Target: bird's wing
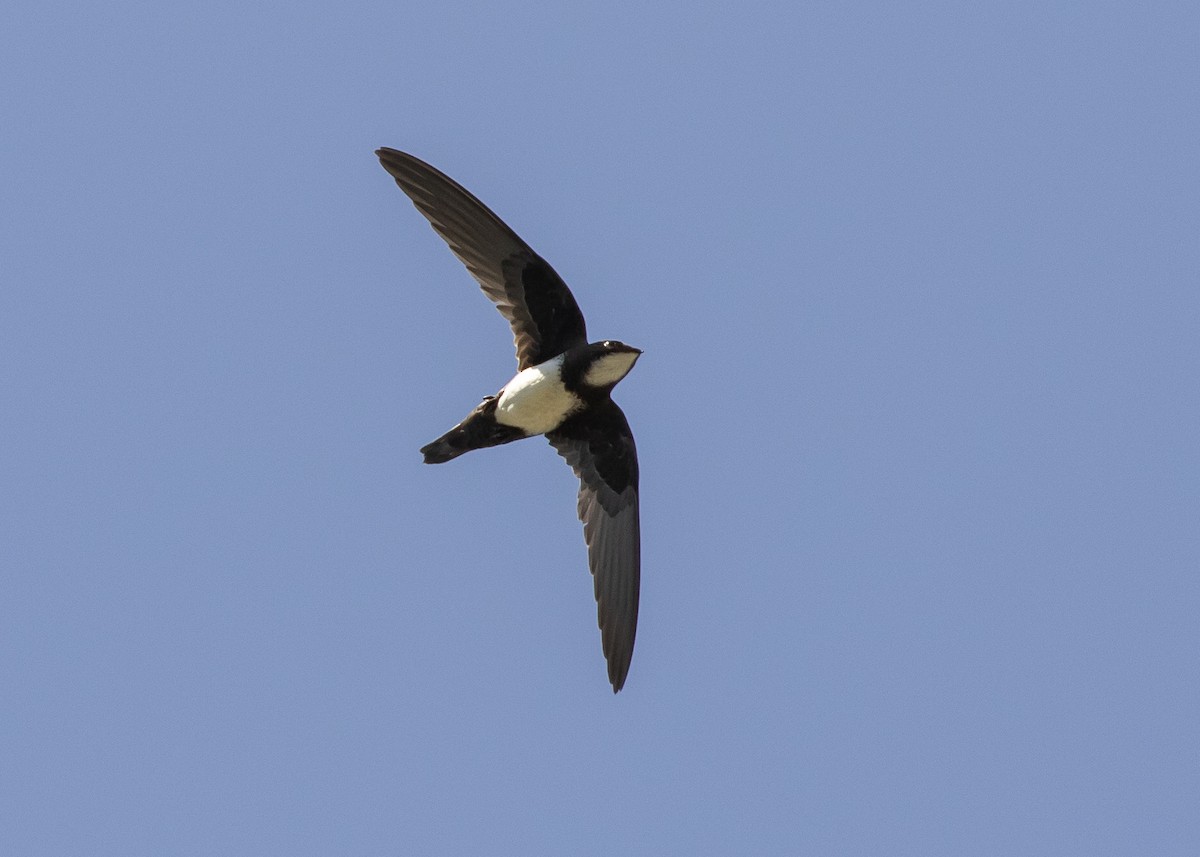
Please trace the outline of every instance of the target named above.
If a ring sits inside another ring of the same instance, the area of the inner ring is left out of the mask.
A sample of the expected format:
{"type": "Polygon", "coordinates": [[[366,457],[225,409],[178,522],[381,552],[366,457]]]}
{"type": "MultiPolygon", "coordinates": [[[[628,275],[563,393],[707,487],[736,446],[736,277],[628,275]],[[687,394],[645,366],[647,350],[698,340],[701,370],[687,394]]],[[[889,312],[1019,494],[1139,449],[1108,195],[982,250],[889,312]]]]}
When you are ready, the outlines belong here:
{"type": "Polygon", "coordinates": [[[570,348],[587,342],[585,321],[570,290],[554,270],[488,208],[464,188],[438,170],[411,155],[389,148],[380,148],[376,153],[382,164],[467,268],[512,327],[519,366],[522,370],[550,359],[570,348]]]}
{"type": "Polygon", "coordinates": [[[598,619],[609,678],[615,693],[622,688],[628,672],[635,642],[640,586],[640,535],[637,456],[633,437],[624,414],[616,404],[609,400],[546,435],[549,441],[566,460],[579,478],[578,513],[583,523],[598,610],[598,619]]]}

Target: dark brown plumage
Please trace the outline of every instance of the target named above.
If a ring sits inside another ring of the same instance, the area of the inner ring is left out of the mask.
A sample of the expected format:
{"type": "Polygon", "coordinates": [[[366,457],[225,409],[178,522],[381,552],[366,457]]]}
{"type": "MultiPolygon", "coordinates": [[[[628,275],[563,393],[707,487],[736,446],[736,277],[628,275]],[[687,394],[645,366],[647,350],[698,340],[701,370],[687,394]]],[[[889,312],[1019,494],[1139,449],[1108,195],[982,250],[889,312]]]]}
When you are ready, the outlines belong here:
{"type": "MultiPolygon", "coordinates": [[[[505,389],[512,387],[531,370],[543,381],[558,384],[563,402],[573,403],[551,429],[538,427],[579,477],[578,515],[583,522],[609,679],[615,693],[623,687],[630,666],[636,633],[640,583],[640,531],[638,493],[638,466],[635,444],[625,416],[609,394],[641,352],[614,340],[588,345],[585,321],[571,292],[554,270],[485,205],[447,176],[417,158],[391,148],[378,149],[379,160],[498,307],[512,328],[520,373],[505,389]],[[610,382],[589,382],[589,369],[613,357],[622,371],[610,382]]],[[[473,449],[507,443],[530,435],[504,419],[503,391],[487,399],[454,428],[421,450],[427,463],[443,463],[473,449]]]]}

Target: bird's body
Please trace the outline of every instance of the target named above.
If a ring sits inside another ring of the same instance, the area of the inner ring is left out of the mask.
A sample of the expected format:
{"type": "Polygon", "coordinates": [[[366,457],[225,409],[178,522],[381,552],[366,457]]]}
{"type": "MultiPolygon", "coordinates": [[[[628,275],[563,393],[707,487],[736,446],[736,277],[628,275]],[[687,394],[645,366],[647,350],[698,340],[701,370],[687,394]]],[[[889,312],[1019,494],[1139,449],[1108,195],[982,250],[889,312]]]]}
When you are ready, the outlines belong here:
{"type": "Polygon", "coordinates": [[[486,397],[462,422],[421,450],[426,463],[444,463],[469,451],[544,434],[580,478],[578,513],[583,523],[595,588],[603,647],[614,692],[623,687],[631,659],[636,629],[640,580],[640,535],[637,456],[632,435],[622,410],[611,400],[611,390],[632,368],[642,351],[613,340],[588,344],[584,319],[569,289],[552,269],[482,203],[448,177],[411,155],[387,148],[376,151],[383,165],[464,264],[511,324],[517,349],[518,374],[495,395],[486,397]]]}
{"type": "Polygon", "coordinates": [[[541,364],[522,370],[501,390],[497,398],[496,422],[519,429],[531,436],[551,431],[582,406],[581,398],[567,388],[562,378],[562,369],[565,355],[561,355],[541,364]]]}

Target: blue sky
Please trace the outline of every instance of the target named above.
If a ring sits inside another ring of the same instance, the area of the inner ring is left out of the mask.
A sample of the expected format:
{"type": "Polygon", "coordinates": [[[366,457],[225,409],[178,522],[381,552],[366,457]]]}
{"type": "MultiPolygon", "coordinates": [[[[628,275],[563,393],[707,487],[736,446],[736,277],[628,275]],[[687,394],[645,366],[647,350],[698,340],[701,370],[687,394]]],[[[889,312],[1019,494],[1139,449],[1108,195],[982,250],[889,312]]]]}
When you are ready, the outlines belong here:
{"type": "Polygon", "coordinates": [[[0,684],[0,852],[25,855],[631,854],[1019,855],[1200,854],[1200,452],[1200,118],[1199,16],[1193,3],[746,3],[689,8],[665,3],[44,4],[16,0],[0,28],[0,684]],[[594,338],[622,338],[646,353],[616,394],[636,432],[643,469],[643,593],[637,648],[626,689],[614,698],[605,677],[571,472],[543,440],[531,440],[427,468],[416,453],[515,370],[508,327],[371,154],[381,144],[416,153],[456,178],[505,218],[573,286],[594,338]]]}

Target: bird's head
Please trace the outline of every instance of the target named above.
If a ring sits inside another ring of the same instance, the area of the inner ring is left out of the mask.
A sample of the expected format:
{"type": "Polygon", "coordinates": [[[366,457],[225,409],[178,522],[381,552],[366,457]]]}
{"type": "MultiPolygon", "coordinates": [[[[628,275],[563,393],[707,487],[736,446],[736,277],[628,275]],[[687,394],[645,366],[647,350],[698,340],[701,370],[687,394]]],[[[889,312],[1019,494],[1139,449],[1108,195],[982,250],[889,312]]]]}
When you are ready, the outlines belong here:
{"type": "Polygon", "coordinates": [[[584,372],[582,380],[586,386],[598,389],[611,388],[628,374],[642,353],[639,349],[614,340],[604,340],[587,346],[587,367],[584,372]]]}

